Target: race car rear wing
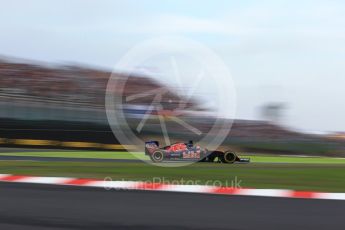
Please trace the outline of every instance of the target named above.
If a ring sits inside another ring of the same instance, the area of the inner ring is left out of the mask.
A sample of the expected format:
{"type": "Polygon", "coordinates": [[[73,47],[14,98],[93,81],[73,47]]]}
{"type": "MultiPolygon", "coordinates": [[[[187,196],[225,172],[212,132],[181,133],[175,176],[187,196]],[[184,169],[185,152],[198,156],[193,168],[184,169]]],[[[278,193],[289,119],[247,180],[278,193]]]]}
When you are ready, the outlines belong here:
{"type": "Polygon", "coordinates": [[[147,141],[149,142],[145,142],[145,155],[148,155],[152,153],[157,149],[159,148],[159,142],[157,141],[147,141]]]}

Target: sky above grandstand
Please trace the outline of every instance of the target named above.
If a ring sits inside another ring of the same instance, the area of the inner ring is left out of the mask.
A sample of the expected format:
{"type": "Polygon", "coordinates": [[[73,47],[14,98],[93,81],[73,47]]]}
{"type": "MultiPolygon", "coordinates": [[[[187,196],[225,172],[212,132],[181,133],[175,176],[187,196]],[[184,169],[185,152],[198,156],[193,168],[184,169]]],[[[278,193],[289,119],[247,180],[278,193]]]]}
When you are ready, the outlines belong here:
{"type": "Polygon", "coordinates": [[[236,85],[238,99],[236,117],[244,119],[259,119],[259,108],[266,103],[285,103],[286,107],[283,119],[287,125],[306,131],[345,131],[344,87],[345,83],[345,2],[333,0],[267,1],[238,1],[156,0],[131,1],[103,0],[99,1],[87,0],[28,0],[24,1],[14,0],[8,1],[2,0],[0,10],[0,55],[52,63],[80,63],[112,69],[126,52],[141,41],[159,36],[183,36],[200,42],[214,51],[225,63],[230,70],[236,85]]]}

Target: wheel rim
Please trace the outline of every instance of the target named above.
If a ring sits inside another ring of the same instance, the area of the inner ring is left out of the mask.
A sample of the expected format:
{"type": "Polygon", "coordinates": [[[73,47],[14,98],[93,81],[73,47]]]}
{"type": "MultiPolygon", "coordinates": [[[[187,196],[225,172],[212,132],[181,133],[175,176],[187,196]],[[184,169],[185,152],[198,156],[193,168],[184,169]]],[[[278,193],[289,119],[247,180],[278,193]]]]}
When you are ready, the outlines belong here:
{"type": "Polygon", "coordinates": [[[154,160],[157,161],[161,161],[163,157],[163,154],[160,152],[155,152],[153,156],[154,160]]]}

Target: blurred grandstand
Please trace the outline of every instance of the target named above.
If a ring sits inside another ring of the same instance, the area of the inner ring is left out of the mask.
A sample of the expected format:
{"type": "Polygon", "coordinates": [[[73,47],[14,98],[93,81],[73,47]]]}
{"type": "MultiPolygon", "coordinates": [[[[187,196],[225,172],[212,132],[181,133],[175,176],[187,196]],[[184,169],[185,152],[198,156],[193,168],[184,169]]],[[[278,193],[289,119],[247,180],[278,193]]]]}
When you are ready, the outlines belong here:
{"type": "MultiPolygon", "coordinates": [[[[105,70],[73,65],[55,66],[25,61],[2,58],[0,62],[0,139],[4,140],[19,139],[45,139],[61,141],[88,141],[102,143],[119,143],[114,137],[109,127],[105,111],[105,92],[107,83],[111,73],[105,70]]],[[[289,130],[269,122],[261,121],[235,120],[230,134],[224,142],[245,151],[296,154],[323,155],[345,155],[343,138],[330,138],[323,136],[309,135],[289,130]]],[[[163,96],[162,101],[163,109],[157,113],[163,114],[167,117],[175,115],[170,111],[175,111],[182,103],[186,119],[203,132],[208,132],[215,119],[210,111],[200,109],[196,100],[184,101],[183,96],[178,95],[161,84],[145,76],[136,76],[132,75],[128,79],[122,95],[125,98],[131,95],[161,88],[167,89],[167,93],[163,96]]],[[[129,124],[136,124],[141,117],[146,113],[154,97],[154,94],[150,96],[139,98],[128,103],[123,108],[129,124]]],[[[151,121],[140,135],[158,138],[162,134],[155,132],[158,122],[151,121]]],[[[187,138],[191,137],[182,129],[168,123],[172,131],[172,139],[187,138]]],[[[9,141],[2,141],[2,145],[15,145],[9,141]]],[[[118,73],[117,78],[125,78],[118,73]]]]}

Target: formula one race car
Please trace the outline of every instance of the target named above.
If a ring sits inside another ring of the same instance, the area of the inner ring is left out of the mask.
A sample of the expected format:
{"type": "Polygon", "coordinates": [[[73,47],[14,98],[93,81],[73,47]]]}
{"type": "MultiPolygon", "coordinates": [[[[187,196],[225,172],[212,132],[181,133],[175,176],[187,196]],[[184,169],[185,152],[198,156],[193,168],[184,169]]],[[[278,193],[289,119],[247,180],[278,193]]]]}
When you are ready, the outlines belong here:
{"type": "Polygon", "coordinates": [[[216,158],[218,163],[229,163],[240,162],[249,163],[251,159],[247,158],[241,158],[237,156],[237,154],[230,150],[224,151],[220,151],[216,150],[214,151],[210,151],[206,148],[202,148],[199,146],[194,146],[192,141],[185,143],[179,142],[159,149],[159,141],[149,141],[145,143],[145,155],[149,155],[152,161],[156,163],[159,163],[165,160],[191,160],[203,162],[214,162],[216,158]]]}

